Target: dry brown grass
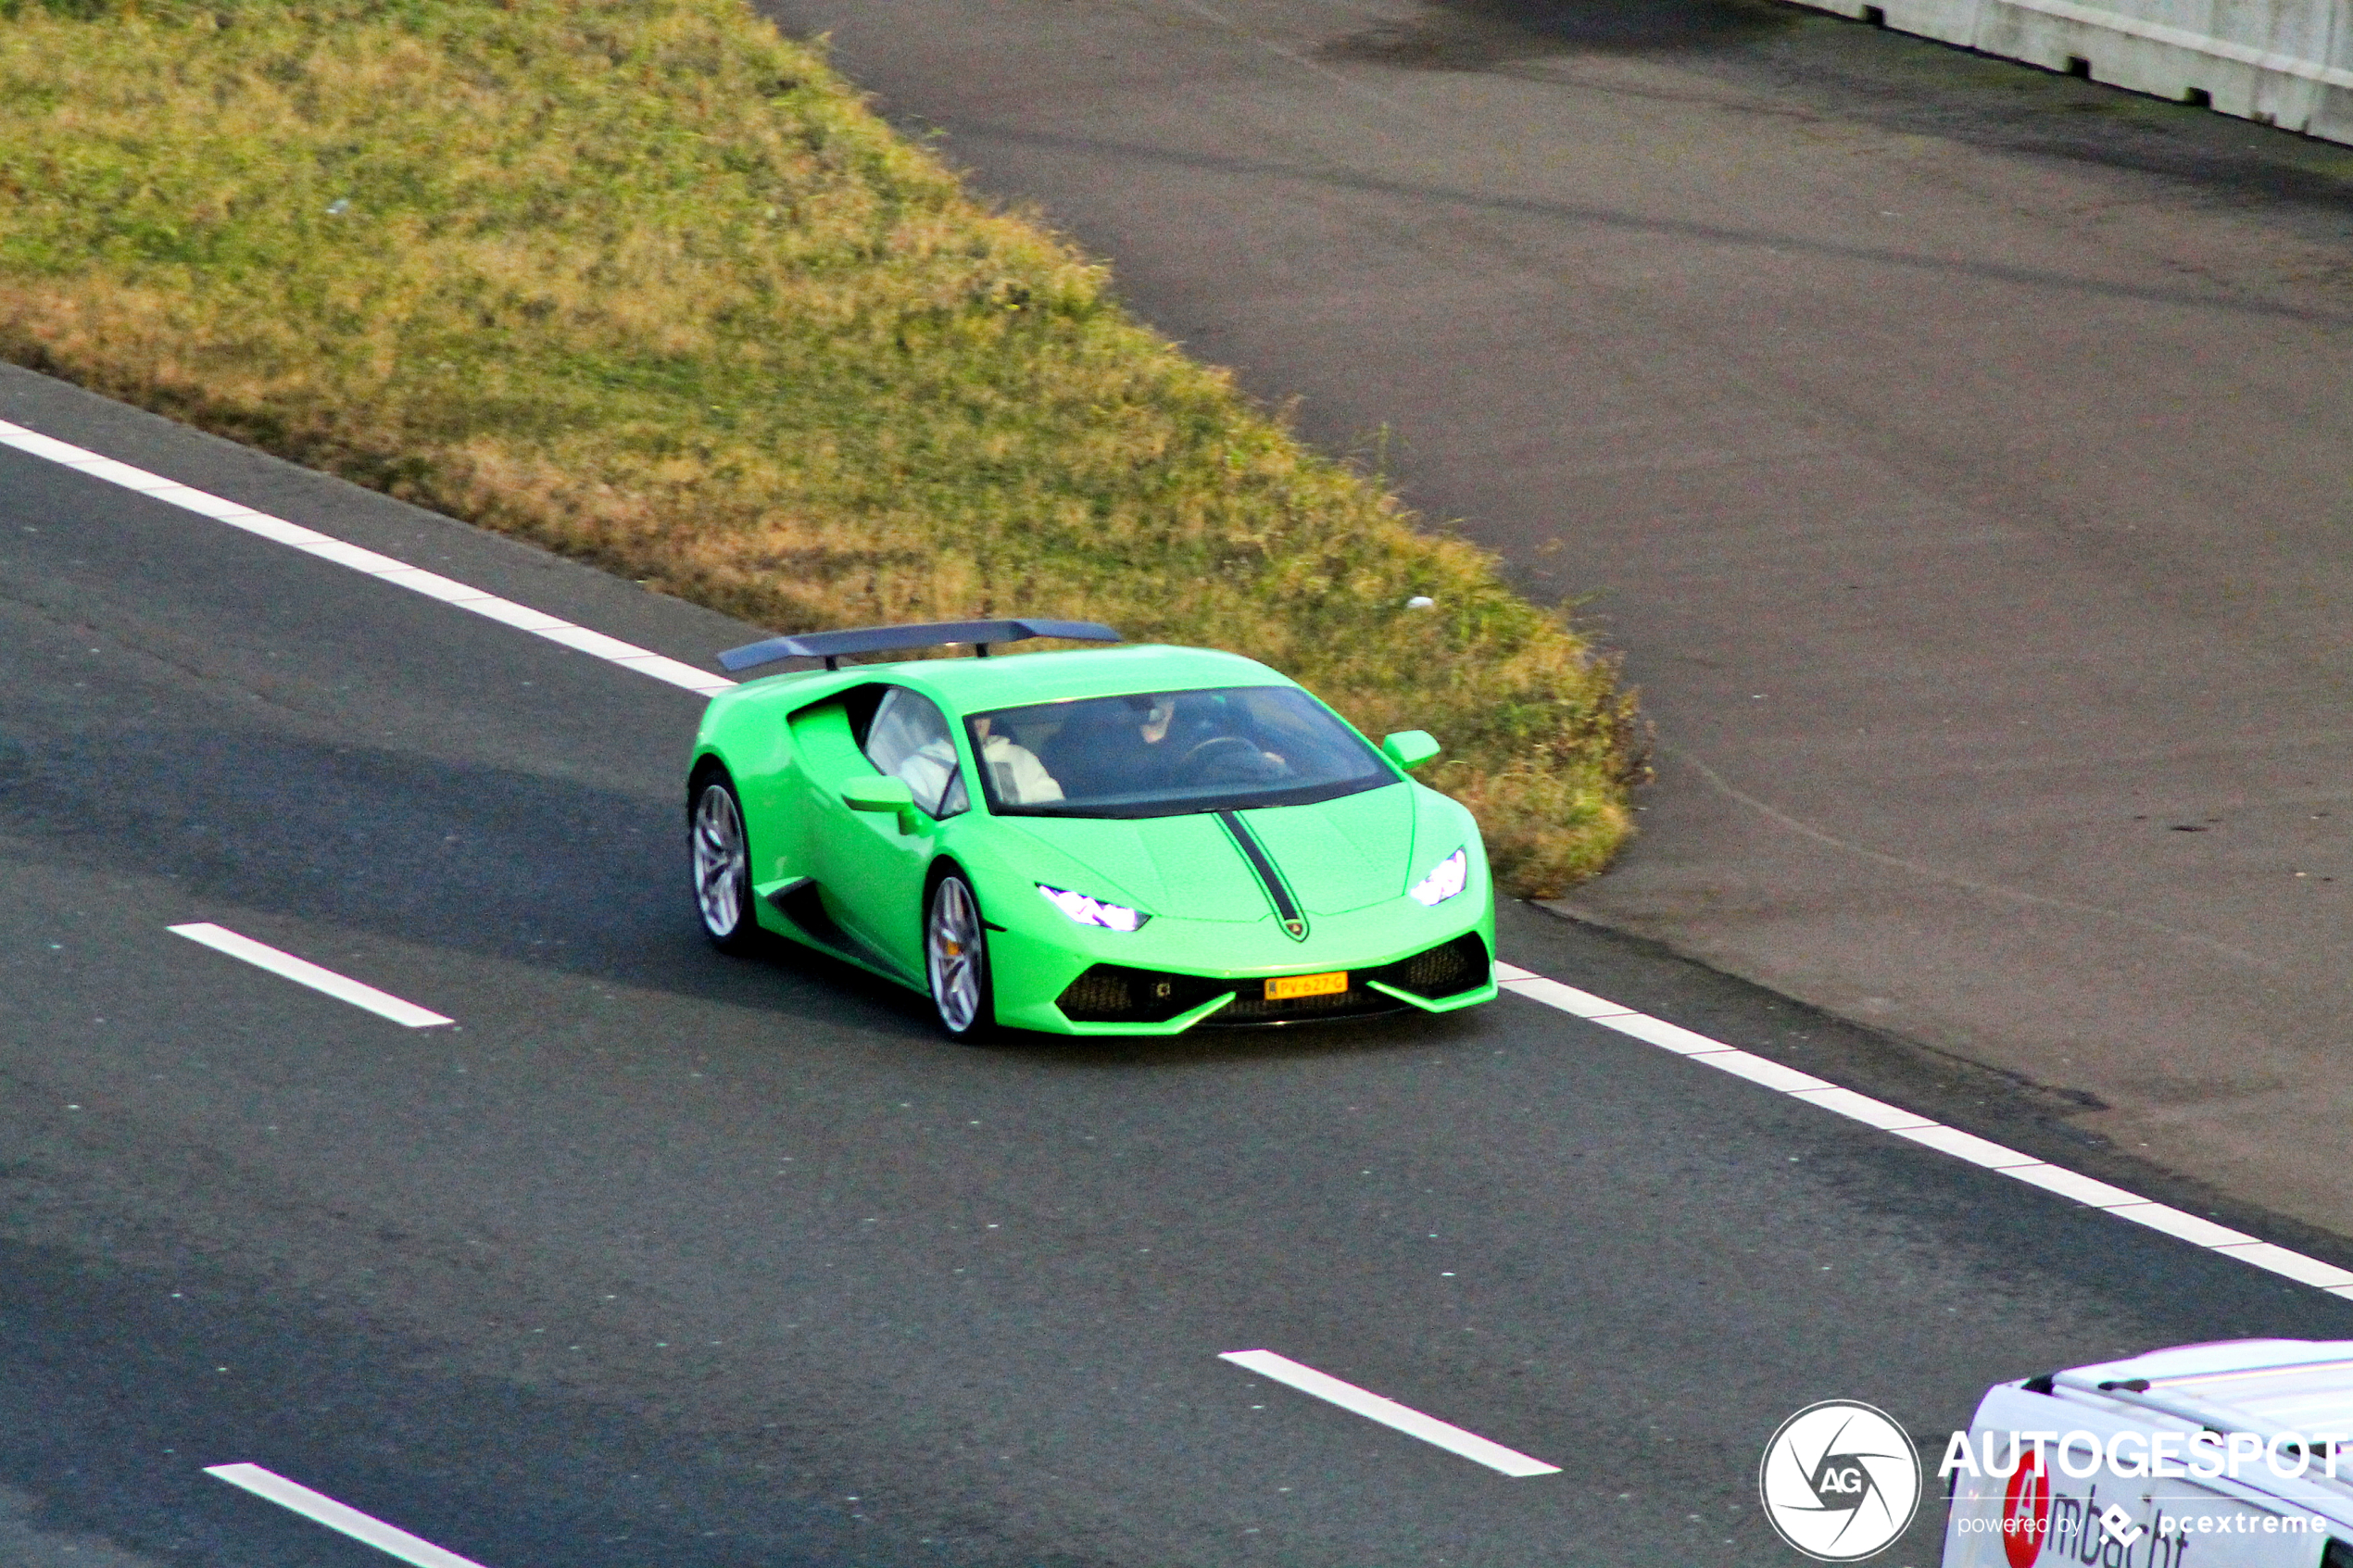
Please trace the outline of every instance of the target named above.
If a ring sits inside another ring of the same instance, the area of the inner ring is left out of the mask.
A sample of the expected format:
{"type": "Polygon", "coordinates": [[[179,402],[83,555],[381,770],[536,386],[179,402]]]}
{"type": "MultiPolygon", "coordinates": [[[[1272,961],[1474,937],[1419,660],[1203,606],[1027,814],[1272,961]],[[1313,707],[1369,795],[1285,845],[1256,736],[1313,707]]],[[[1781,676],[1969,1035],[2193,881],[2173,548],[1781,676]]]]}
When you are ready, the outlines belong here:
{"type": "Polygon", "coordinates": [[[1626,796],[1644,768],[1632,697],[1562,619],[1514,595],[1488,555],[1418,531],[1376,483],[1305,449],[1218,370],[1193,363],[1113,304],[1103,271],[1027,220],[983,209],[929,154],[893,135],[819,59],[729,0],[0,0],[0,354],[778,629],[1006,613],[1088,616],[1142,638],[1236,647],[1296,674],[1368,731],[1426,726],[1451,747],[1428,776],[1478,810],[1506,887],[1549,893],[1602,867],[1629,830],[1626,796]]]}

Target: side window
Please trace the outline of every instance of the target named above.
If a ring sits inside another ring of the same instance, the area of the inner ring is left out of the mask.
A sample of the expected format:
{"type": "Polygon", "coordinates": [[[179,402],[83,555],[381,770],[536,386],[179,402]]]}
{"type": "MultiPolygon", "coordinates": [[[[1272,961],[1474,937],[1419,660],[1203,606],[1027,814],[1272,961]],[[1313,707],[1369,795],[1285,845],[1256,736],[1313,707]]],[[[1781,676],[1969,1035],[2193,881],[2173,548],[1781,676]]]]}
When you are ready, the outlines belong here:
{"type": "Polygon", "coordinates": [[[863,753],[878,771],[906,781],[917,805],[937,819],[952,816],[969,808],[968,795],[947,723],[936,705],[911,691],[892,686],[883,697],[868,728],[863,753]]]}

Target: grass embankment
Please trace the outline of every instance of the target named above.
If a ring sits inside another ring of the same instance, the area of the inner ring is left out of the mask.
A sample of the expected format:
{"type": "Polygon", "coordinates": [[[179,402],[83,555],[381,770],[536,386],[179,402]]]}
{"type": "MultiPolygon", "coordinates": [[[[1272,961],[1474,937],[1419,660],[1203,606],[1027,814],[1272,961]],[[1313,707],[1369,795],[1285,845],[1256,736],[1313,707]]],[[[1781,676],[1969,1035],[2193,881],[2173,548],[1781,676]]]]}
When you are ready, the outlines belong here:
{"type": "Polygon", "coordinates": [[[0,0],[0,355],[781,630],[1013,612],[1088,617],[1140,638],[1233,646],[1296,674],[1370,732],[1426,726],[1451,748],[1426,776],[1478,810],[1506,887],[1548,893],[1600,868],[1629,830],[1626,794],[1643,765],[1632,698],[1563,621],[1509,591],[1491,558],[1460,541],[1422,534],[1375,483],[1303,447],[1217,370],[1194,364],[1114,303],[1105,273],[1032,224],[976,205],[931,155],[894,135],[822,61],[730,0],[0,0]]]}

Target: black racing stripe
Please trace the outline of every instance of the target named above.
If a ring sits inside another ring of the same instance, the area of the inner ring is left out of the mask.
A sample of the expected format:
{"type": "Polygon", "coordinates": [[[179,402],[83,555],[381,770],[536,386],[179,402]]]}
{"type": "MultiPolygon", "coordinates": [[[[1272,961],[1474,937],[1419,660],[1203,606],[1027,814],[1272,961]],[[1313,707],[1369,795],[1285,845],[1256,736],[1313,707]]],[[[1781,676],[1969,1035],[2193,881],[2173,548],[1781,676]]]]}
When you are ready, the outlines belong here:
{"type": "Polygon", "coordinates": [[[1227,810],[1216,813],[1251,864],[1275,905],[1279,917],[1287,922],[1298,922],[1302,918],[1301,911],[1270,858],[1236,811],[1227,810]]]}

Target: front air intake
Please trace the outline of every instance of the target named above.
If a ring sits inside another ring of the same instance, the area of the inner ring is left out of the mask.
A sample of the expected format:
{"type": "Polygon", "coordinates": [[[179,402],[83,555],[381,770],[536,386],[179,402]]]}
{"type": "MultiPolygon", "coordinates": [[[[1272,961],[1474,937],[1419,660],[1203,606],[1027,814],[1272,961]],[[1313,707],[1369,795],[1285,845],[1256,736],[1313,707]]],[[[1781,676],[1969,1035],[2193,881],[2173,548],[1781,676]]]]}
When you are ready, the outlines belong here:
{"type": "Polygon", "coordinates": [[[1229,990],[1236,999],[1203,1021],[1203,1026],[1243,1026],[1376,1015],[1403,1010],[1406,1004],[1365,984],[1376,980],[1435,1001],[1484,985],[1491,972],[1488,950],[1478,934],[1466,933],[1446,943],[1378,968],[1352,972],[1346,991],[1269,1001],[1264,995],[1263,984],[1103,964],[1093,965],[1069,985],[1056,1003],[1072,1022],[1164,1022],[1229,990]]]}
{"type": "Polygon", "coordinates": [[[1490,956],[1482,940],[1476,933],[1466,933],[1452,941],[1378,970],[1367,972],[1367,976],[1436,1001],[1486,985],[1491,973],[1490,956]]]}

